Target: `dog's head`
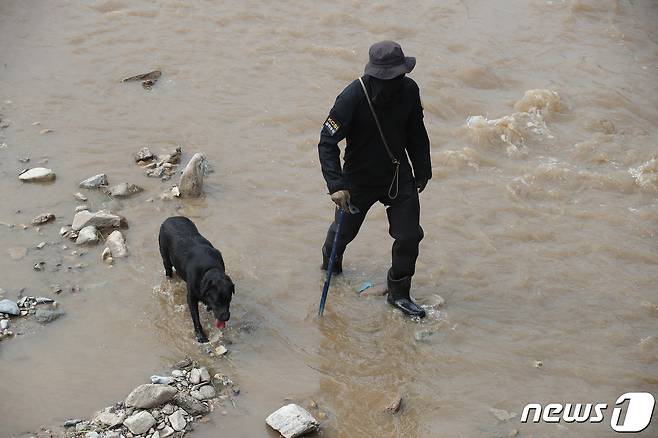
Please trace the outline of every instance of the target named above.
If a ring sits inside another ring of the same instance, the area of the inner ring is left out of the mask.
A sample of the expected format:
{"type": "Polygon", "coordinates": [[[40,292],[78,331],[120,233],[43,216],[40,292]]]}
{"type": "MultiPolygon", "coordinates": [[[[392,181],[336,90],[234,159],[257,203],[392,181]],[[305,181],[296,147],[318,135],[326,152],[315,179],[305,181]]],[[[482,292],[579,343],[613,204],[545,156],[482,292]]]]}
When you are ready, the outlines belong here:
{"type": "Polygon", "coordinates": [[[229,309],[232,296],[235,291],[234,285],[229,276],[217,270],[214,269],[207,272],[202,279],[201,286],[201,294],[202,300],[207,306],[208,310],[213,312],[216,322],[217,328],[223,328],[226,322],[230,317],[230,313],[229,309]]]}

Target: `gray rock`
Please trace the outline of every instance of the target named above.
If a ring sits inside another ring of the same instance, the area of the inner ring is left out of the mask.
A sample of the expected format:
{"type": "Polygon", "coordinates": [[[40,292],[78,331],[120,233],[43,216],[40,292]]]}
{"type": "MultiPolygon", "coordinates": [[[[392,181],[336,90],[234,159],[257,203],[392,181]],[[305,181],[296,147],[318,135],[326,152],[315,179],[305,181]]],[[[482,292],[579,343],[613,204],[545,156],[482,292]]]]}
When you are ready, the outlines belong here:
{"type": "Polygon", "coordinates": [[[45,168],[41,167],[37,167],[28,170],[19,175],[19,180],[26,182],[38,182],[51,181],[56,178],[56,174],[50,169],[45,168]]]}
{"type": "Polygon", "coordinates": [[[198,415],[203,415],[209,413],[210,411],[209,407],[195,398],[189,395],[183,393],[179,393],[174,397],[173,401],[177,406],[183,409],[191,415],[195,416],[198,415]]]}
{"type": "Polygon", "coordinates": [[[121,198],[129,197],[136,194],[140,193],[144,190],[142,187],[132,184],[125,183],[121,183],[106,190],[105,193],[112,197],[121,198]]]}
{"type": "Polygon", "coordinates": [[[200,375],[200,371],[198,368],[194,368],[191,370],[189,382],[195,385],[200,383],[201,381],[200,375]]]}
{"type": "Polygon", "coordinates": [[[85,210],[75,214],[73,221],[72,228],[74,231],[78,231],[87,226],[92,225],[98,228],[117,228],[121,226],[122,218],[119,216],[105,210],[100,210],[94,213],[85,210]]]}
{"type": "Polygon", "coordinates": [[[55,320],[64,315],[64,312],[59,310],[37,309],[35,315],[36,321],[42,324],[46,324],[50,323],[55,320]]]}
{"type": "Polygon", "coordinates": [[[125,405],[129,407],[134,407],[144,409],[148,409],[171,401],[177,393],[177,389],[171,386],[158,384],[145,384],[137,387],[129,394],[125,401],[125,405]]]}
{"type": "Polygon", "coordinates": [[[102,438],[121,438],[122,436],[120,432],[118,431],[105,431],[102,436],[104,437],[102,438]]]}
{"type": "Polygon", "coordinates": [[[209,373],[206,367],[202,367],[198,370],[200,370],[200,381],[203,382],[209,382],[211,378],[209,373]]]}
{"type": "Polygon", "coordinates": [[[175,382],[174,378],[170,376],[163,376],[153,375],[150,377],[151,383],[155,384],[159,384],[170,385],[175,382]]]}
{"type": "Polygon", "coordinates": [[[159,431],[155,431],[151,436],[150,438],[160,438],[160,436],[159,431]]]}
{"type": "Polygon", "coordinates": [[[32,225],[40,225],[55,220],[56,216],[52,213],[48,212],[49,213],[43,213],[39,215],[32,219],[32,225]]]}
{"type": "Polygon", "coordinates": [[[507,411],[502,409],[490,408],[490,412],[499,420],[503,422],[505,422],[513,418],[517,415],[516,413],[507,411]]]}
{"type": "Polygon", "coordinates": [[[175,433],[174,429],[168,426],[165,426],[160,432],[160,438],[167,438],[174,434],[175,433]]]}
{"type": "Polygon", "coordinates": [[[209,385],[205,385],[198,389],[199,390],[194,390],[190,392],[191,396],[199,400],[206,400],[214,398],[216,396],[216,392],[213,386],[209,385]]]}
{"type": "Polygon", "coordinates": [[[180,196],[185,197],[199,197],[202,193],[206,159],[204,155],[197,152],[190,160],[183,171],[178,186],[180,192],[180,196]]]}
{"type": "Polygon", "coordinates": [[[3,313],[16,316],[20,314],[20,310],[15,302],[8,299],[4,299],[0,301],[0,313],[3,313]]]}
{"type": "Polygon", "coordinates": [[[78,212],[86,210],[89,210],[89,206],[85,205],[80,205],[76,207],[74,211],[77,213],[78,212]]]}
{"type": "Polygon", "coordinates": [[[175,410],[174,406],[170,404],[166,404],[162,409],[161,412],[166,415],[171,415],[174,411],[175,410]]]}
{"type": "Polygon", "coordinates": [[[427,329],[422,329],[415,332],[414,337],[417,342],[421,342],[425,341],[436,333],[436,330],[432,328],[425,328],[427,329]]]}
{"type": "Polygon", "coordinates": [[[80,245],[98,242],[99,238],[98,237],[98,232],[95,226],[90,225],[83,228],[79,231],[78,236],[75,242],[76,245],[80,245]]]}
{"type": "Polygon", "coordinates": [[[119,258],[128,256],[128,249],[126,245],[125,239],[123,235],[119,230],[114,230],[107,238],[105,244],[110,250],[113,258],[119,258]]]}
{"type": "Polygon", "coordinates": [[[112,428],[122,424],[126,417],[123,412],[110,412],[102,411],[98,412],[94,418],[94,422],[101,424],[110,428],[112,428]]]}
{"type": "Polygon", "coordinates": [[[8,329],[10,321],[7,319],[3,319],[1,320],[0,321],[0,330],[4,330],[8,329]]]}
{"type": "Polygon", "coordinates": [[[125,419],[123,423],[129,430],[132,433],[136,435],[144,434],[146,432],[152,427],[156,425],[156,421],[154,417],[147,411],[138,411],[138,412],[125,419]]]}
{"type": "Polygon", "coordinates": [[[185,371],[177,369],[173,369],[171,373],[173,377],[178,378],[185,377],[186,374],[185,371]]]}
{"type": "Polygon", "coordinates": [[[181,410],[179,409],[169,416],[168,417],[170,423],[172,428],[176,431],[180,431],[184,430],[187,423],[185,419],[181,410]]]}
{"type": "Polygon", "coordinates": [[[135,162],[139,162],[142,161],[144,162],[151,161],[157,158],[155,154],[152,153],[148,147],[144,147],[134,156],[135,162]]]}
{"type": "Polygon", "coordinates": [[[266,418],[266,423],[286,438],[294,438],[311,432],[317,430],[319,424],[315,418],[307,411],[303,408],[295,404],[290,404],[280,408],[266,418]]]}
{"type": "Polygon", "coordinates": [[[64,422],[63,425],[66,428],[74,427],[78,424],[84,421],[85,420],[79,419],[69,419],[64,422]]]}
{"type": "Polygon", "coordinates": [[[108,179],[106,174],[99,174],[86,179],[84,181],[80,182],[79,187],[89,189],[96,189],[100,187],[108,185],[108,179]]]}
{"type": "Polygon", "coordinates": [[[99,434],[98,433],[94,431],[90,431],[85,434],[85,438],[101,438],[99,434]]]}
{"type": "Polygon", "coordinates": [[[73,195],[75,199],[81,202],[85,202],[89,199],[85,195],[79,192],[73,195]]]}

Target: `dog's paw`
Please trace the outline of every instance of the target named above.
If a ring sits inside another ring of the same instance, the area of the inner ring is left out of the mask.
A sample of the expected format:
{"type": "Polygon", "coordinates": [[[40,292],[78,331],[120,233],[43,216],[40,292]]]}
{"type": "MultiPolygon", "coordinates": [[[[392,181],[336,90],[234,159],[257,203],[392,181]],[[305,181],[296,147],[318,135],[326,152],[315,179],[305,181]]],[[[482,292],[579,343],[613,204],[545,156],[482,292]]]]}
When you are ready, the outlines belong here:
{"type": "Polygon", "coordinates": [[[197,339],[198,343],[203,344],[209,343],[209,342],[208,338],[204,335],[197,335],[197,339]]]}

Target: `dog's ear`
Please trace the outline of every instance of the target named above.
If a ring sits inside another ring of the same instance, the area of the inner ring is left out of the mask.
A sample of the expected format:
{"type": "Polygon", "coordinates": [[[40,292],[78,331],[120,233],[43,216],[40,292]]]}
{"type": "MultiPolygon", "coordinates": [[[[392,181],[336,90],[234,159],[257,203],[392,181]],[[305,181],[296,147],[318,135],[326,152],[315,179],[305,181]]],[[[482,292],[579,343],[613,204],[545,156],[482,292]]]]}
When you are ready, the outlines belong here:
{"type": "Polygon", "coordinates": [[[200,286],[200,298],[205,298],[207,294],[208,289],[210,288],[212,284],[212,280],[209,275],[205,274],[202,278],[200,286]]]}
{"type": "Polygon", "coordinates": [[[224,274],[224,277],[228,284],[228,288],[233,296],[234,293],[235,295],[235,288],[234,284],[231,279],[227,274],[224,274]]]}

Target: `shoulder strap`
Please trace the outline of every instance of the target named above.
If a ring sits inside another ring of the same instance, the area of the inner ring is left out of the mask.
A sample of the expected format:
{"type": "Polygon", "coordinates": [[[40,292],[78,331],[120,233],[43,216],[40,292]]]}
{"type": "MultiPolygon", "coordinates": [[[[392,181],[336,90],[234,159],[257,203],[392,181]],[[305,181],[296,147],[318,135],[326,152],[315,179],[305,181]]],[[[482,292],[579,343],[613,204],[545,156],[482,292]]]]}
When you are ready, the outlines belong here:
{"type": "Polygon", "coordinates": [[[378,129],[385,148],[388,154],[391,161],[395,166],[399,165],[399,161],[392,153],[388,145],[376,113],[372,104],[366,88],[364,83],[361,77],[359,77],[359,81],[364,92],[367,101],[378,129]]]}

